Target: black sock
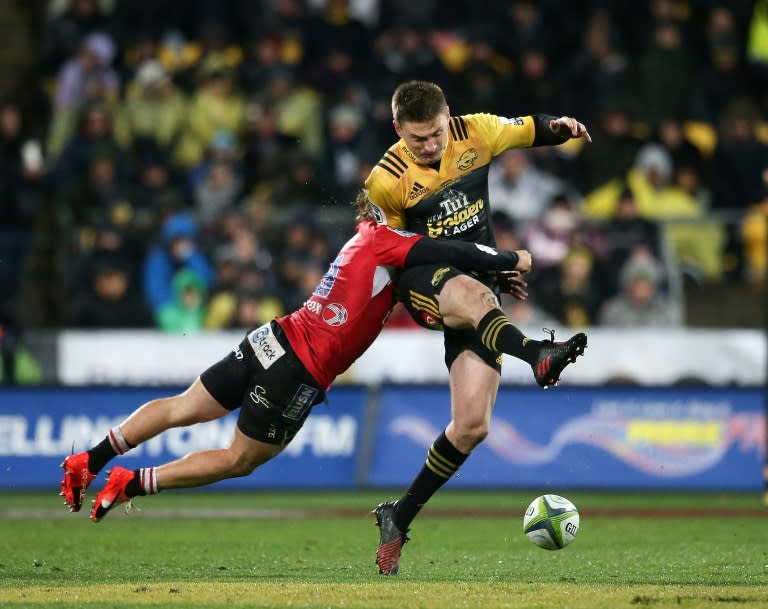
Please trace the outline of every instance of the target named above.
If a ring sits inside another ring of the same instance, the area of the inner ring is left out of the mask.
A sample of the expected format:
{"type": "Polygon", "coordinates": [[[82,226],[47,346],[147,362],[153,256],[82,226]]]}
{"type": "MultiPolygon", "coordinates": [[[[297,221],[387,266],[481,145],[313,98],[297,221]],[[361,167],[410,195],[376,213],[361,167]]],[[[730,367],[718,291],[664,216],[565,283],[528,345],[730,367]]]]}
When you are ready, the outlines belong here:
{"type": "Polygon", "coordinates": [[[132,480],[126,485],[125,490],[125,494],[130,498],[138,496],[144,496],[148,493],[142,488],[140,470],[136,469],[134,472],[134,476],[132,480]]]}
{"type": "Polygon", "coordinates": [[[541,341],[532,340],[524,336],[512,323],[503,311],[499,309],[494,309],[485,315],[478,324],[476,330],[483,344],[491,351],[504,353],[521,359],[532,365],[536,362],[541,341]]]}
{"type": "Polygon", "coordinates": [[[401,531],[405,531],[420,510],[437,490],[451,478],[463,463],[468,456],[458,451],[451,443],[443,432],[435,441],[429,450],[425,464],[406,492],[397,502],[394,515],[395,522],[401,531]]]}
{"type": "Polygon", "coordinates": [[[88,468],[91,474],[98,474],[108,462],[118,454],[114,449],[108,437],[107,437],[94,447],[87,451],[89,455],[88,468]]]}

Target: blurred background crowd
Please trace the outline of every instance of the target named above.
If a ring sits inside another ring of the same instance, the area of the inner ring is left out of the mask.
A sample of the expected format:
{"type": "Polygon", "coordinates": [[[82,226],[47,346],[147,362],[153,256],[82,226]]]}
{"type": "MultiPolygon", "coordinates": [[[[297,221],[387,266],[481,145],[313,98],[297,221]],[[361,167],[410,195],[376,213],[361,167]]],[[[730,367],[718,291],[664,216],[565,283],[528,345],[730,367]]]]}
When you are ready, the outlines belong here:
{"type": "MultiPolygon", "coordinates": [[[[354,227],[350,202],[374,164],[395,140],[389,103],[393,88],[407,79],[428,79],[443,86],[453,114],[489,112],[511,117],[541,112],[574,116],[588,126],[595,143],[508,151],[494,162],[488,179],[498,246],[530,249],[534,260],[529,303],[504,303],[519,325],[609,326],[760,325],[768,236],[768,0],[476,0],[4,0],[0,4],[0,345],[8,353],[22,328],[158,328],[172,333],[251,326],[300,307],[354,227]]],[[[390,326],[410,327],[408,317],[397,309],[390,326]]]]}

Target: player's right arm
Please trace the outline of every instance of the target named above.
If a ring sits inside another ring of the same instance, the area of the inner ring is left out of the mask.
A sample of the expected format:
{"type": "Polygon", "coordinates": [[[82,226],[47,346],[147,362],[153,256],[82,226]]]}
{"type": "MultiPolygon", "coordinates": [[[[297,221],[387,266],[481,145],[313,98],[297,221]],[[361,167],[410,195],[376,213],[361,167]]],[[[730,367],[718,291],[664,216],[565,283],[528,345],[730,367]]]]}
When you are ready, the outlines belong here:
{"type": "Polygon", "coordinates": [[[376,225],[371,221],[365,229],[373,231],[374,235],[372,242],[379,264],[401,268],[429,264],[448,264],[465,271],[487,271],[491,270],[528,272],[531,267],[531,256],[527,250],[512,251],[500,250],[485,245],[449,239],[435,239],[383,225],[376,225]]]}
{"type": "Polygon", "coordinates": [[[484,245],[457,240],[441,239],[432,239],[424,237],[416,241],[408,253],[404,262],[405,267],[427,264],[448,264],[465,271],[486,271],[490,270],[503,271],[517,270],[524,273],[531,270],[531,257],[529,252],[525,250],[512,251],[500,250],[484,245]]]}

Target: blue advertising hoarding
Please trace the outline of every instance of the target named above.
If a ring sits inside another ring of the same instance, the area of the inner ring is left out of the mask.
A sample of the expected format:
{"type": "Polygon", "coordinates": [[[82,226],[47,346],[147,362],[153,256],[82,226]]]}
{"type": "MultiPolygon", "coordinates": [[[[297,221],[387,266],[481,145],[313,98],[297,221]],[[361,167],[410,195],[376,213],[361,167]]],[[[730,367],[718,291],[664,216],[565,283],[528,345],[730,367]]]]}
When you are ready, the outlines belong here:
{"type": "MultiPolygon", "coordinates": [[[[761,490],[766,428],[762,389],[718,388],[582,388],[562,387],[552,390],[501,387],[488,438],[473,453],[449,484],[454,487],[532,487],[544,489],[570,488],[699,489],[761,490]]],[[[424,463],[428,448],[450,419],[450,396],[447,387],[386,386],[381,389],[375,440],[367,482],[373,486],[401,486],[407,484],[424,463]]]]}
{"type": "MultiPolygon", "coordinates": [[[[64,456],[90,447],[104,438],[108,429],[124,420],[137,407],[152,399],[177,393],[179,389],[137,388],[5,388],[0,391],[0,489],[57,488],[61,478],[60,464],[64,456]]],[[[249,476],[216,483],[216,488],[344,488],[357,486],[357,461],[367,392],[365,388],[342,386],[328,392],[328,403],[316,406],[302,430],[284,452],[249,476]]],[[[216,421],[167,431],[112,462],[130,468],[158,465],[181,457],[193,451],[227,446],[233,437],[237,416],[237,411],[216,421]]]]}

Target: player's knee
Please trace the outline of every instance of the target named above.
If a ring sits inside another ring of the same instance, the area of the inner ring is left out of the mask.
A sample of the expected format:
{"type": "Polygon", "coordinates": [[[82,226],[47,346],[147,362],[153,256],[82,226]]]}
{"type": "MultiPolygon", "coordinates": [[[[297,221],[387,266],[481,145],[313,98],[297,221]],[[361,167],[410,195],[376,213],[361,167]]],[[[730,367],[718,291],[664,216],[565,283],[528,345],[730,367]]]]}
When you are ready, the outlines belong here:
{"type": "Polygon", "coordinates": [[[244,477],[250,475],[263,461],[252,456],[243,454],[233,454],[230,461],[229,472],[230,477],[244,477]]]}
{"type": "Polygon", "coordinates": [[[448,280],[438,296],[440,311],[444,318],[454,318],[469,324],[475,325],[487,312],[494,308],[498,307],[498,302],[492,291],[482,283],[467,275],[458,275],[448,280]]]}
{"type": "Polygon", "coordinates": [[[470,450],[485,440],[489,432],[489,426],[487,421],[483,419],[475,421],[465,421],[461,423],[454,422],[454,430],[457,441],[460,445],[455,447],[463,452],[470,450]]]}

